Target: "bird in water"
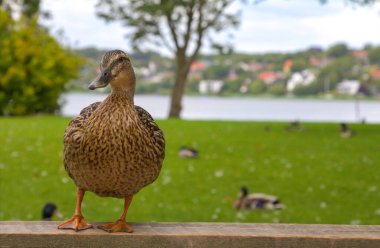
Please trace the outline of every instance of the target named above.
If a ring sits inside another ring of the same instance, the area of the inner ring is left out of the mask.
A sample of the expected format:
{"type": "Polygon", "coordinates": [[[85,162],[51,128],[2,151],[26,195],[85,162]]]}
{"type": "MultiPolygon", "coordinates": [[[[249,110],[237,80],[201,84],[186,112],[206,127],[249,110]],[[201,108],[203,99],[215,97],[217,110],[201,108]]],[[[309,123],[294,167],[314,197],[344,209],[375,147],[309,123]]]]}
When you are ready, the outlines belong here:
{"type": "Polygon", "coordinates": [[[134,196],[139,190],[155,181],[160,172],[165,155],[165,144],[164,135],[149,113],[141,107],[134,105],[134,96],[136,84],[135,74],[129,56],[121,50],[113,50],[106,53],[102,58],[100,65],[100,72],[87,88],[92,90],[110,85],[112,92],[103,102],[96,102],[83,109],[78,117],[74,118],[69,124],[64,133],[64,166],[69,175],[73,180],[77,188],[77,198],[75,210],[73,217],[57,227],[61,229],[72,229],[76,231],[83,230],[94,227],[84,219],[81,210],[81,204],[86,191],[90,191],[102,197],[109,197],[124,198],[124,207],[120,218],[114,222],[97,227],[109,232],[133,232],[132,227],[126,223],[126,214],[134,196]]]}

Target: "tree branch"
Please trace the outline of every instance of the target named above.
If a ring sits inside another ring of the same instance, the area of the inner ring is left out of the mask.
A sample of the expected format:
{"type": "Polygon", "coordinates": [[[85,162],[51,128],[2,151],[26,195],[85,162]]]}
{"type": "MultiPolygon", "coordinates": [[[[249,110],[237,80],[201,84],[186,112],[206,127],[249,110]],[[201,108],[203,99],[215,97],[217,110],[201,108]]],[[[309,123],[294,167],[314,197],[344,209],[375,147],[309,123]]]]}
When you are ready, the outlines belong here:
{"type": "Polygon", "coordinates": [[[203,9],[205,2],[201,0],[198,6],[198,14],[199,12],[198,23],[197,28],[198,38],[196,42],[196,46],[193,52],[190,57],[189,62],[190,64],[195,61],[197,55],[202,45],[203,35],[205,29],[202,26],[204,16],[203,13],[203,9]]]}
{"type": "Polygon", "coordinates": [[[156,33],[159,37],[160,38],[162,43],[169,51],[174,53],[175,51],[175,50],[170,44],[163,32],[161,30],[159,26],[159,22],[157,22],[156,29],[156,33]]]}
{"type": "Polygon", "coordinates": [[[188,21],[187,19],[186,30],[184,36],[184,50],[186,51],[188,47],[189,43],[191,39],[192,30],[191,29],[193,21],[194,15],[194,1],[191,1],[190,5],[187,10],[186,13],[187,13],[188,21]]]}
{"type": "Polygon", "coordinates": [[[177,51],[180,50],[180,46],[178,41],[177,32],[177,31],[173,22],[171,15],[172,14],[168,12],[166,15],[166,19],[168,23],[169,29],[177,51]]]}
{"type": "Polygon", "coordinates": [[[222,6],[220,8],[215,14],[214,18],[211,19],[213,20],[208,21],[206,25],[202,28],[205,30],[214,25],[215,25],[218,20],[223,12],[223,11],[229,3],[228,1],[224,1],[222,6]]]}

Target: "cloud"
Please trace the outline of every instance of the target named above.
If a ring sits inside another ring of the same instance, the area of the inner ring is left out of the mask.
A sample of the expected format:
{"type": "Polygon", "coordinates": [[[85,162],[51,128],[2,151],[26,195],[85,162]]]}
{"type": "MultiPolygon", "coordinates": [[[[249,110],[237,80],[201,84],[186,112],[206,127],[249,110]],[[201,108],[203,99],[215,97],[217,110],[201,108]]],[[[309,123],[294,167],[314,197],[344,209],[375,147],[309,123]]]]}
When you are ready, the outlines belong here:
{"type": "Polygon", "coordinates": [[[309,18],[305,20],[305,24],[315,35],[315,40],[318,44],[327,45],[339,41],[347,42],[354,47],[360,47],[366,43],[371,43],[380,44],[380,36],[378,30],[380,26],[380,16],[377,11],[380,10],[380,5],[376,5],[374,9],[360,8],[354,9],[350,8],[346,8],[342,11],[334,15],[330,15],[323,18],[309,18]]]}
{"type": "MultiPolygon", "coordinates": [[[[380,24],[380,3],[370,7],[359,7],[355,8],[345,5],[343,0],[339,1],[331,1],[324,5],[319,4],[318,0],[311,1],[297,0],[269,0],[257,5],[243,5],[242,20],[241,26],[234,33],[233,43],[237,51],[248,52],[289,51],[300,50],[315,45],[319,45],[325,47],[341,41],[355,47],[360,47],[367,43],[380,44],[380,38],[378,28],[380,24]]],[[[61,41],[76,47],[95,46],[103,48],[118,48],[126,50],[132,49],[125,37],[127,30],[119,23],[113,23],[107,24],[102,20],[96,17],[94,5],[97,1],[81,0],[74,1],[60,0],[45,0],[42,7],[53,14],[53,19],[45,22],[53,32],[63,28],[66,39],[61,41]]],[[[216,36],[219,40],[226,39],[227,34],[216,36]]]]}
{"type": "Polygon", "coordinates": [[[236,33],[235,46],[236,50],[241,51],[257,52],[278,51],[293,51],[317,45],[325,47],[341,41],[353,46],[359,47],[366,43],[371,43],[380,44],[380,39],[377,30],[380,25],[380,18],[379,14],[380,4],[371,7],[355,8],[343,5],[343,1],[324,5],[317,4],[317,1],[312,2],[302,1],[267,1],[272,3],[265,6],[245,10],[241,27],[236,33]]]}
{"type": "Polygon", "coordinates": [[[119,23],[111,23],[107,24],[103,20],[98,18],[95,13],[95,5],[96,1],[90,1],[82,0],[75,1],[75,4],[69,4],[64,0],[45,0],[42,8],[51,12],[53,18],[44,22],[54,32],[63,29],[65,38],[63,42],[69,45],[77,47],[95,46],[103,48],[118,48],[125,49],[129,47],[127,40],[125,38],[126,29],[119,23]]]}

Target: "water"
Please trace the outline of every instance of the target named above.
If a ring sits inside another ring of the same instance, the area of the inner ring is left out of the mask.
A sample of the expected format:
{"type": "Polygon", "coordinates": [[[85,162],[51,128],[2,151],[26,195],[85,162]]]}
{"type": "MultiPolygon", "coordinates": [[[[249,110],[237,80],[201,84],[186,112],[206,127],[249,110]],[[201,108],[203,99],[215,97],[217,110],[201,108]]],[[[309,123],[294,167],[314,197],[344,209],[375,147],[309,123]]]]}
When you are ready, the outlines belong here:
{"type": "MultiPolygon", "coordinates": [[[[364,119],[368,122],[373,123],[380,123],[380,102],[372,101],[361,101],[358,103],[353,100],[322,100],[300,99],[267,99],[245,98],[208,97],[194,96],[186,96],[184,99],[182,116],[184,119],[205,120],[244,120],[277,121],[292,121],[294,120],[316,122],[356,122],[364,119]]],[[[62,113],[65,116],[73,116],[78,115],[81,109],[96,101],[102,101],[107,95],[99,94],[70,93],[63,96],[63,100],[67,103],[63,106],[62,113]]],[[[169,97],[158,95],[137,95],[135,98],[135,104],[141,106],[151,113],[154,118],[163,119],[167,117],[169,105],[169,97]]]]}

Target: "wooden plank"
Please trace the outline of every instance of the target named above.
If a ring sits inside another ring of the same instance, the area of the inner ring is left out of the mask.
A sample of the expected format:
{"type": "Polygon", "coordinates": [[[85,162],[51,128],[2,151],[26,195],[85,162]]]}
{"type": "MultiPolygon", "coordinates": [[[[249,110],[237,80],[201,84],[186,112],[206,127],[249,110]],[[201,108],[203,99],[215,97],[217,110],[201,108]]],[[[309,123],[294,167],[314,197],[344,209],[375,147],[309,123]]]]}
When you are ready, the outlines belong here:
{"type": "MultiPolygon", "coordinates": [[[[357,247],[376,248],[380,247],[380,226],[336,225],[276,224],[225,223],[131,223],[135,232],[131,234],[121,233],[110,234],[98,229],[89,229],[78,233],[71,230],[57,230],[58,222],[44,222],[2,221],[0,225],[0,247],[254,247],[294,248],[299,247],[330,247],[357,247]]],[[[102,223],[93,223],[97,225],[102,223]]]]}

